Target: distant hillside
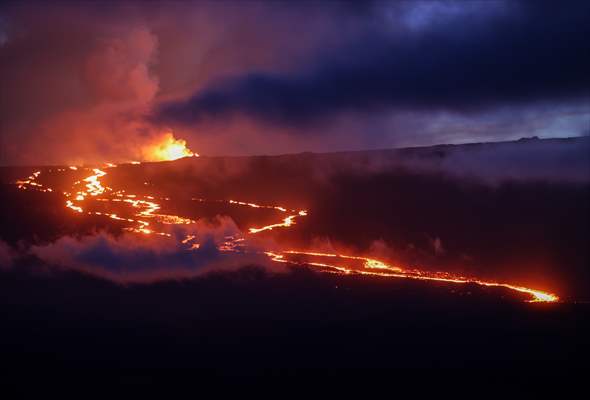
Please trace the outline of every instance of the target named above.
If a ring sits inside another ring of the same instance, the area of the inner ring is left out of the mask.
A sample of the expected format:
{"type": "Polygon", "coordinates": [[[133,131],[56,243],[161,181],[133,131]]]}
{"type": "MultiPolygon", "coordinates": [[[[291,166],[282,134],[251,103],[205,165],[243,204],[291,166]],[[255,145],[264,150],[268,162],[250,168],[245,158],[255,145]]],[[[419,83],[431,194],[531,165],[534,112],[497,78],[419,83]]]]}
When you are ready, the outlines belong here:
{"type": "Polygon", "coordinates": [[[289,165],[309,168],[326,173],[336,170],[352,170],[372,172],[402,168],[418,172],[438,172],[495,182],[503,180],[528,179],[573,182],[590,182],[590,137],[576,137],[574,138],[552,139],[524,138],[516,141],[451,145],[453,144],[424,147],[341,152],[327,153],[314,153],[310,152],[272,156],[230,157],[204,157],[178,160],[172,163],[185,166],[191,165],[200,170],[223,168],[229,171],[242,171],[246,168],[262,163],[283,168],[289,165]]]}

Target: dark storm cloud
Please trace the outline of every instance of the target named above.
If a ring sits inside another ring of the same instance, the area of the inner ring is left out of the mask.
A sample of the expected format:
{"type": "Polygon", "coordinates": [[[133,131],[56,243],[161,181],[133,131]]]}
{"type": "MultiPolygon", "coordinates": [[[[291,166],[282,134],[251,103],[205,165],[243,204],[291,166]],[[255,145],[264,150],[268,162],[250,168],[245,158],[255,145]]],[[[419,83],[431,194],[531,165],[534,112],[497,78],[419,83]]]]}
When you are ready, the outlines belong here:
{"type": "Polygon", "coordinates": [[[127,161],[145,158],[143,148],[173,131],[175,137],[186,140],[189,148],[202,155],[246,155],[312,151],[330,151],[513,139],[524,136],[559,137],[579,135],[588,129],[589,101],[581,98],[588,89],[588,53],[586,48],[588,5],[505,1],[276,1],[172,2],[123,0],[119,1],[14,2],[0,5],[0,164],[72,164],[127,161]]]}
{"type": "Polygon", "coordinates": [[[590,57],[587,40],[590,35],[590,2],[574,2],[561,6],[553,2],[508,2],[503,12],[443,19],[433,22],[424,29],[369,29],[349,44],[327,54],[311,68],[295,73],[250,73],[205,87],[188,100],[171,102],[160,107],[155,114],[156,120],[189,124],[234,114],[241,114],[272,122],[295,124],[312,121],[346,111],[369,111],[390,109],[472,111],[493,108],[500,105],[546,101],[576,101],[590,95],[590,57]]]}

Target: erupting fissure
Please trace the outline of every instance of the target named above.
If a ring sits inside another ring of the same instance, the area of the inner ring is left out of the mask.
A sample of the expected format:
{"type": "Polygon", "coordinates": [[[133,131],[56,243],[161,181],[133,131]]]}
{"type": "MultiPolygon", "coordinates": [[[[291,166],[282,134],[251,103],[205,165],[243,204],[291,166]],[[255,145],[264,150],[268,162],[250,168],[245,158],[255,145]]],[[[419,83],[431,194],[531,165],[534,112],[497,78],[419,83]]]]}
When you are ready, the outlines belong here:
{"type": "MultiPolygon", "coordinates": [[[[122,229],[143,234],[153,234],[170,237],[173,241],[172,235],[158,230],[165,225],[189,225],[197,222],[181,216],[158,213],[161,207],[157,200],[170,200],[166,198],[157,199],[156,196],[127,194],[124,189],[117,190],[102,184],[101,179],[105,177],[108,169],[118,166],[108,162],[102,169],[73,166],[54,170],[49,169],[48,173],[66,173],[78,174],[91,170],[91,174],[72,183],[73,192],[64,191],[65,206],[77,213],[102,216],[131,224],[122,229]],[[133,212],[128,218],[106,211],[97,211],[90,205],[93,201],[99,203],[119,203],[130,206],[133,212]]],[[[415,269],[408,269],[390,265],[380,260],[365,257],[312,251],[286,249],[263,252],[274,262],[313,267],[317,271],[329,273],[367,275],[384,277],[446,282],[456,284],[474,284],[486,287],[500,287],[528,295],[530,302],[555,302],[559,300],[557,295],[543,291],[507,283],[487,281],[469,277],[458,276],[443,272],[433,272],[415,269]]],[[[249,228],[247,235],[253,235],[281,228],[287,228],[296,224],[296,219],[307,216],[307,210],[295,210],[280,206],[263,205],[235,200],[210,200],[193,197],[192,201],[205,202],[221,202],[230,205],[273,210],[286,215],[280,222],[264,226],[249,228]]],[[[218,250],[224,252],[249,252],[245,236],[225,236],[223,243],[218,246],[218,250]]],[[[43,171],[36,171],[26,179],[16,181],[17,188],[24,190],[31,189],[46,192],[54,191],[38,182],[43,171]]],[[[201,248],[196,233],[187,236],[180,240],[181,244],[186,245],[187,252],[201,248]]],[[[171,156],[186,154],[180,150],[172,150],[171,156]]]]}
{"type": "Polygon", "coordinates": [[[169,132],[164,134],[159,141],[151,145],[146,146],[143,150],[144,159],[150,161],[171,161],[186,157],[198,157],[199,155],[191,151],[186,145],[186,141],[181,139],[175,139],[172,133],[169,132]]]}

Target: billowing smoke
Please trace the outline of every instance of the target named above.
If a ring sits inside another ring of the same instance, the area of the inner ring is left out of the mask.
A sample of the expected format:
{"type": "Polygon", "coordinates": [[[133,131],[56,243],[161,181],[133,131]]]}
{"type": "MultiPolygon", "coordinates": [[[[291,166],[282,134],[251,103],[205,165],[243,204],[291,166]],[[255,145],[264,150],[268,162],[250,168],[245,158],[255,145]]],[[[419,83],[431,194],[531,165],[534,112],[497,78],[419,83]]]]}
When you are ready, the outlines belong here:
{"type": "Polygon", "coordinates": [[[12,23],[3,52],[1,71],[4,98],[2,113],[5,157],[28,164],[68,162],[72,163],[140,158],[138,144],[145,142],[145,138],[161,134],[142,122],[142,114],[146,112],[159,89],[159,79],[152,69],[158,55],[158,40],[150,28],[136,18],[131,18],[124,24],[111,14],[106,15],[109,28],[89,18],[90,10],[68,7],[65,13],[62,7],[38,7],[31,10],[26,7],[15,7],[7,12],[12,23]]]}
{"type": "MultiPolygon", "coordinates": [[[[289,20],[288,13],[272,5],[254,4],[246,7],[220,6],[212,2],[167,4],[126,2],[118,3],[67,2],[63,3],[31,2],[0,7],[0,117],[2,121],[2,150],[0,164],[36,164],[112,162],[146,159],[143,147],[163,137],[170,130],[163,126],[154,127],[144,116],[159,100],[182,96],[221,77],[249,70],[285,69],[295,66],[294,58],[316,45],[322,23],[313,23],[313,32],[300,36],[297,42],[290,41],[290,32],[285,26],[296,26],[298,22],[289,20]],[[284,57],[283,51],[289,52],[291,57],[284,57]],[[239,42],[256,44],[256,46],[243,45],[239,42]]],[[[197,136],[212,133],[191,130],[174,135],[188,140],[188,147],[199,151],[197,136]]]]}
{"type": "Polygon", "coordinates": [[[158,89],[158,80],[149,69],[154,61],[157,48],[157,37],[144,27],[139,27],[118,37],[106,38],[98,42],[95,49],[88,57],[85,64],[83,73],[89,88],[97,98],[117,100],[126,100],[135,101],[140,104],[147,103],[153,99],[158,89]]]}
{"type": "Polygon", "coordinates": [[[146,159],[144,145],[165,140],[169,131],[195,152],[206,155],[249,155],[378,148],[519,138],[523,136],[576,136],[588,129],[586,36],[588,8],[580,3],[556,11],[542,2],[491,2],[475,6],[445,2],[371,2],[361,6],[348,2],[137,2],[131,0],[119,2],[17,2],[0,6],[0,164],[38,164],[112,162],[146,159]]]}

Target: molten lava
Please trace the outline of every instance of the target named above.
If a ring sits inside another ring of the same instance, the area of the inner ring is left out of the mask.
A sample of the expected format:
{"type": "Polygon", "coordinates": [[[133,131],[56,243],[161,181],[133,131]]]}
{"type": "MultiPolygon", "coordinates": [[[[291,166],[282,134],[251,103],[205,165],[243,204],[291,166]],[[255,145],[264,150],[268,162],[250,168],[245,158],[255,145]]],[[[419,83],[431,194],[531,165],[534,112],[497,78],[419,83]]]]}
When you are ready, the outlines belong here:
{"type": "MultiPolygon", "coordinates": [[[[68,169],[72,172],[90,171],[90,175],[72,183],[72,192],[64,191],[65,205],[76,213],[102,216],[125,223],[131,223],[123,229],[137,233],[162,235],[174,240],[171,234],[157,231],[167,225],[189,225],[197,222],[181,216],[157,213],[162,208],[157,200],[170,200],[166,198],[156,198],[156,196],[127,194],[124,189],[116,190],[102,184],[101,179],[107,175],[107,170],[118,166],[114,164],[107,163],[103,169],[78,167],[73,166],[68,169]],[[115,213],[93,210],[91,205],[115,203],[129,207],[132,215],[124,216],[115,213]]],[[[514,284],[482,280],[477,278],[453,275],[445,272],[434,272],[390,265],[380,260],[365,257],[321,252],[284,249],[262,252],[274,262],[311,267],[320,272],[339,274],[350,274],[444,282],[455,284],[474,284],[487,287],[500,287],[528,295],[530,302],[555,302],[559,300],[558,295],[514,284]]],[[[193,197],[192,201],[207,202],[221,202],[232,206],[249,207],[257,209],[271,209],[285,216],[280,222],[260,227],[249,228],[247,236],[294,226],[296,219],[307,216],[307,211],[288,209],[282,206],[258,204],[235,200],[211,200],[193,197]]],[[[160,144],[152,154],[160,159],[168,160],[193,155],[182,140],[175,140],[170,133],[164,144],[160,144]]],[[[245,236],[226,236],[217,249],[222,252],[260,252],[248,248],[245,236]]],[[[29,189],[47,192],[53,191],[38,182],[42,171],[36,171],[26,179],[17,181],[17,188],[25,190],[29,189]]],[[[186,246],[187,252],[199,249],[201,245],[196,235],[188,235],[179,242],[186,246]]],[[[60,169],[47,171],[53,173],[64,173],[67,169],[60,169]]]]}
{"type": "Polygon", "coordinates": [[[172,133],[166,133],[159,141],[143,149],[144,158],[149,161],[171,161],[186,157],[198,156],[198,154],[193,153],[186,145],[186,141],[181,139],[175,139],[172,133]]]}
{"type": "Polygon", "coordinates": [[[347,274],[371,275],[376,276],[396,278],[403,278],[428,281],[437,281],[461,284],[470,283],[488,287],[501,287],[526,294],[532,297],[528,302],[555,302],[559,300],[558,296],[544,291],[532,289],[520,286],[504,283],[484,281],[479,279],[452,275],[444,272],[435,272],[423,271],[415,269],[405,269],[395,266],[391,266],[381,261],[375,259],[364,257],[350,256],[339,254],[312,252],[291,250],[287,250],[280,253],[265,252],[273,261],[287,263],[305,265],[309,265],[320,268],[324,272],[347,274]],[[288,259],[289,256],[311,256],[317,258],[328,258],[331,262],[299,261],[295,259],[288,259]],[[362,265],[358,267],[347,265],[347,261],[362,261],[362,265]]]}

